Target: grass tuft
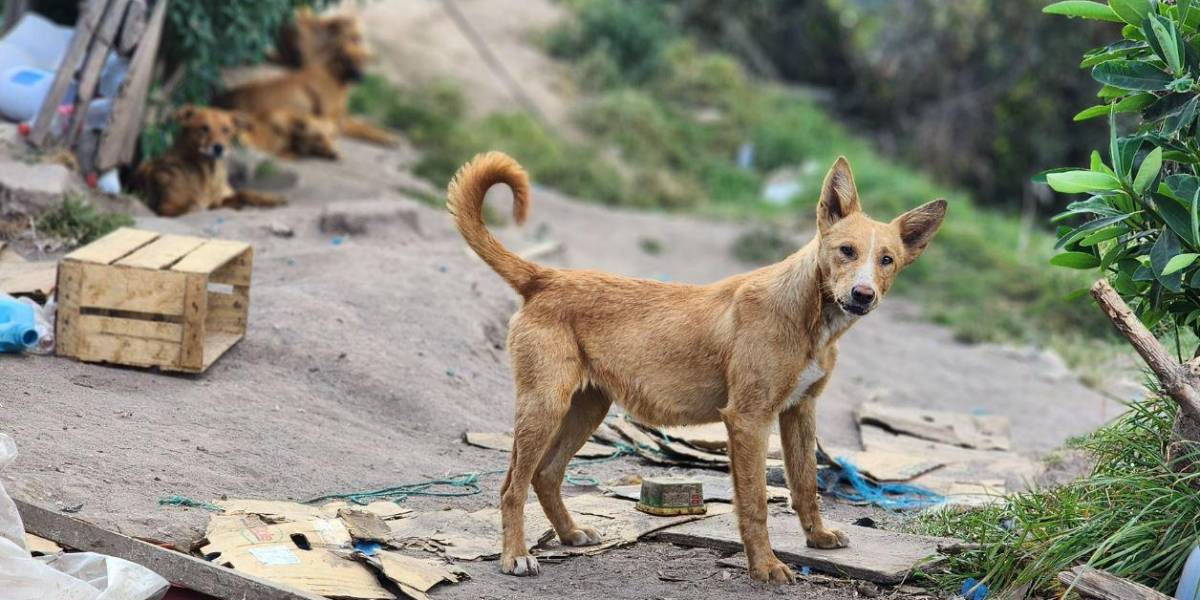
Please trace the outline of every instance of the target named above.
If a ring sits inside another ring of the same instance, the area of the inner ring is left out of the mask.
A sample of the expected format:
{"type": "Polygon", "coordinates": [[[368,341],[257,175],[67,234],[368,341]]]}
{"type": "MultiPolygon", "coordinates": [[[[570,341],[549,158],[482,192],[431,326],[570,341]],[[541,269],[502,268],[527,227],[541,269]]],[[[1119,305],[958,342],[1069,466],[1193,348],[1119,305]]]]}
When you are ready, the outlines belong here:
{"type": "Polygon", "coordinates": [[[1189,551],[1200,541],[1200,475],[1173,472],[1164,457],[1177,407],[1173,401],[1157,395],[1133,404],[1126,415],[1095,433],[1070,442],[1095,458],[1096,464],[1091,475],[1052,489],[1028,491],[1010,496],[1004,505],[965,511],[944,510],[924,513],[910,525],[918,533],[958,537],[983,546],[952,558],[947,574],[931,576],[941,589],[956,589],[966,577],[981,579],[995,590],[1028,584],[1044,592],[1061,592],[1054,580],[1056,574],[1078,564],[1091,565],[1172,594],[1189,551]]]}
{"type": "Polygon", "coordinates": [[[61,239],[69,247],[85,245],[121,227],[134,225],[134,219],[127,214],[115,213],[103,213],[96,210],[85,198],[68,193],[60,204],[42,214],[36,221],[36,228],[40,235],[45,235],[61,239]]]}

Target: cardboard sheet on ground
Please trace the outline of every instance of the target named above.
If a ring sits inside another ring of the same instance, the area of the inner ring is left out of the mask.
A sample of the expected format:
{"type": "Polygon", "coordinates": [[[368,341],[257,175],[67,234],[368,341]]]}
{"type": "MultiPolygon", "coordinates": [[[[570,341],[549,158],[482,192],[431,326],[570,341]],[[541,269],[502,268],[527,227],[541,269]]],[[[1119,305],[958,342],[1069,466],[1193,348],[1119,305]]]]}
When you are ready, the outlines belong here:
{"type": "MultiPolygon", "coordinates": [[[[565,503],[579,525],[595,527],[602,534],[603,542],[594,546],[572,547],[559,544],[538,502],[527,504],[525,508],[525,525],[526,541],[535,556],[549,558],[597,554],[613,547],[626,545],[661,529],[730,512],[733,508],[724,504],[712,504],[707,515],[654,516],[637,511],[632,502],[613,497],[594,495],[582,495],[566,499],[565,503]]],[[[410,543],[458,560],[498,559],[500,551],[501,522],[499,509],[487,508],[472,512],[455,509],[417,513],[409,517],[390,522],[393,535],[391,543],[400,547],[410,543]]]]}
{"type": "Polygon", "coordinates": [[[338,501],[316,506],[291,502],[245,499],[230,499],[216,502],[225,512],[211,515],[204,544],[199,551],[215,562],[266,579],[286,584],[323,596],[369,600],[396,598],[395,594],[380,583],[376,570],[392,581],[409,597],[421,599],[432,585],[441,581],[458,581],[458,576],[448,577],[445,565],[399,556],[382,557],[383,551],[372,558],[355,552],[352,543],[354,539],[374,540],[390,537],[389,519],[398,519],[413,511],[398,507],[392,502],[380,501],[361,506],[338,501]]]}
{"type": "MultiPolygon", "coordinates": [[[[513,439],[511,435],[505,433],[485,432],[466,432],[463,439],[467,444],[478,447],[510,453],[513,445],[513,439]]],[[[612,456],[617,450],[613,447],[591,442],[586,442],[579,452],[574,455],[578,458],[600,458],[612,456]]]]}
{"type": "MultiPolygon", "coordinates": [[[[728,475],[720,476],[688,475],[686,479],[699,481],[703,484],[704,498],[705,502],[718,502],[731,503],[733,496],[733,488],[731,479],[728,475]]],[[[614,486],[601,486],[601,489],[617,497],[636,501],[640,499],[640,485],[616,485],[614,486]]],[[[790,494],[788,489],[775,486],[767,486],[768,502],[786,502],[790,500],[790,494]]]]}
{"type": "Polygon", "coordinates": [[[57,264],[53,261],[27,262],[23,260],[14,260],[2,259],[0,263],[0,291],[13,296],[28,296],[38,301],[43,301],[48,297],[53,294],[56,286],[57,264]]]}
{"type": "MultiPolygon", "coordinates": [[[[937,553],[938,545],[952,540],[866,528],[826,521],[827,526],[841,529],[849,535],[851,543],[848,548],[825,550],[808,548],[796,514],[775,512],[767,520],[772,547],[780,559],[790,564],[807,566],[817,571],[884,584],[895,584],[901,582],[918,566],[931,564],[942,560],[937,553]]],[[[712,548],[725,551],[743,551],[735,514],[728,514],[663,530],[654,535],[655,539],[685,546],[712,548]]]]}
{"type": "MultiPolygon", "coordinates": [[[[669,427],[662,430],[669,438],[681,441],[697,449],[723,453],[727,453],[728,440],[727,431],[724,423],[711,423],[704,425],[669,427]]],[[[772,433],[768,439],[768,458],[782,459],[782,443],[779,435],[772,433]]]]}
{"type": "Polygon", "coordinates": [[[962,447],[989,450],[1011,450],[1009,418],[1002,416],[979,416],[962,413],[894,406],[871,402],[867,402],[855,410],[857,423],[880,426],[892,432],[907,434],[918,438],[962,447]]]}
{"type": "MultiPolygon", "coordinates": [[[[636,423],[622,415],[606,420],[606,426],[618,432],[624,438],[625,442],[633,445],[637,450],[639,455],[655,463],[662,464],[728,470],[729,459],[726,454],[710,451],[693,445],[682,438],[677,438],[668,433],[672,430],[661,430],[636,423]]],[[[711,425],[696,426],[702,434],[693,436],[705,443],[711,444],[716,435],[715,430],[711,425]]],[[[782,460],[768,457],[766,466],[782,466],[782,460]]],[[[599,433],[599,437],[604,437],[606,433],[599,433]]],[[[677,431],[685,428],[673,428],[677,431]]]]}
{"type": "Polygon", "coordinates": [[[845,458],[855,465],[861,473],[879,482],[904,482],[939,468],[945,464],[933,457],[874,451],[862,451],[831,447],[826,449],[827,454],[836,459],[845,458]]]}

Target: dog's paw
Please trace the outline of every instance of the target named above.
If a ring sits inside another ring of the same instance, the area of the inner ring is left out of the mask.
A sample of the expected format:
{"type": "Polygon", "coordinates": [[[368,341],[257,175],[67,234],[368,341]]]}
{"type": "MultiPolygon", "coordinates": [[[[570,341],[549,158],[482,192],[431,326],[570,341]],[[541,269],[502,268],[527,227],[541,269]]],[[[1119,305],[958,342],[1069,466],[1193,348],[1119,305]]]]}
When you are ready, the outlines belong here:
{"type": "Polygon", "coordinates": [[[568,546],[588,546],[600,544],[602,541],[602,536],[597,530],[591,527],[578,527],[561,539],[562,543],[568,546]]]}
{"type": "Polygon", "coordinates": [[[536,576],[540,574],[540,568],[537,561],[533,556],[527,555],[512,557],[503,556],[501,560],[501,573],[520,577],[529,576],[536,576]]]}
{"type": "Polygon", "coordinates": [[[823,549],[830,549],[843,548],[849,546],[849,537],[843,531],[836,529],[822,529],[814,531],[808,532],[806,542],[809,547],[823,549]]]}
{"type": "Polygon", "coordinates": [[[795,582],[795,576],[792,570],[786,565],[776,558],[773,558],[768,561],[764,561],[763,564],[751,566],[749,570],[750,577],[754,580],[776,584],[790,584],[795,582]]]}

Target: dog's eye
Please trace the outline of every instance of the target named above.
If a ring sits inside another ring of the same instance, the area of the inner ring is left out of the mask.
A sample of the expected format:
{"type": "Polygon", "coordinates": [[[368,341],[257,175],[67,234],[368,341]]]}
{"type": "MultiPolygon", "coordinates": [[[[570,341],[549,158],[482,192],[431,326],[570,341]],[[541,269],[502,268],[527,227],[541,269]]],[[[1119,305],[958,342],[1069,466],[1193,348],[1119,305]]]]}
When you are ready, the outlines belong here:
{"type": "Polygon", "coordinates": [[[205,124],[206,125],[202,125],[201,129],[203,133],[207,134],[210,133],[210,129],[209,125],[205,124]]]}
{"type": "Polygon", "coordinates": [[[895,261],[894,260],[891,256],[885,255],[881,258],[881,264],[885,266],[891,264],[895,261]]]}
{"type": "Polygon", "coordinates": [[[844,257],[852,259],[854,258],[856,254],[854,248],[848,245],[843,245],[838,249],[844,257]]]}

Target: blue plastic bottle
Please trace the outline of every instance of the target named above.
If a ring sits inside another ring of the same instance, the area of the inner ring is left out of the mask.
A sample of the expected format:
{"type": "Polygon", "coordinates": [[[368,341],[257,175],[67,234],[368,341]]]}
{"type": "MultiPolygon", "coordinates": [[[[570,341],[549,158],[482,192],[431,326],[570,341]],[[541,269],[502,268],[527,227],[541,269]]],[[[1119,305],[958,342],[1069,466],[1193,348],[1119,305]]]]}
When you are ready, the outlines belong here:
{"type": "Polygon", "coordinates": [[[39,335],[36,329],[35,313],[32,307],[11,298],[0,298],[0,352],[20,352],[35,345],[38,341],[39,335]]]}

